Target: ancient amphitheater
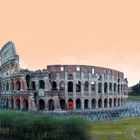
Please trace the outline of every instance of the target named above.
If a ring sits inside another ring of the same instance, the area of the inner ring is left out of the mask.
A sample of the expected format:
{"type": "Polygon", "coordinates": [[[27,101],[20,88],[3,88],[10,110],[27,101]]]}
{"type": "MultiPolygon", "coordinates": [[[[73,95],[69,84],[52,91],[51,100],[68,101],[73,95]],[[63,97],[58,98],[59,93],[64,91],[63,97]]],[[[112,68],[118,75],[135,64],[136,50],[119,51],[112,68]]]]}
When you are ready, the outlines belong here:
{"type": "Polygon", "coordinates": [[[5,44],[2,48],[0,52],[0,75],[1,73],[0,82],[0,104],[1,108],[9,108],[19,110],[71,110],[81,109],[82,110],[87,109],[110,108],[116,107],[124,105],[127,100],[128,94],[128,82],[123,73],[119,71],[108,68],[99,67],[95,66],[79,65],[48,65],[46,69],[34,71],[31,71],[27,69],[21,69],[19,62],[19,57],[16,52],[14,44],[10,41],[5,44]]]}

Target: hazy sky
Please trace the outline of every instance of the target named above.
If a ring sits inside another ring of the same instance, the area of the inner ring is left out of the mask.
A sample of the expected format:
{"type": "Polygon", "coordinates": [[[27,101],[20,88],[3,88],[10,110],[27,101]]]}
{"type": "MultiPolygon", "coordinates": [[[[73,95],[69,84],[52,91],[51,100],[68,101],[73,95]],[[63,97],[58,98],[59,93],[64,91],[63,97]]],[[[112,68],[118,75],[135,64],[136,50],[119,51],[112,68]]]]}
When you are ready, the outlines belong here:
{"type": "Polygon", "coordinates": [[[0,46],[2,47],[7,41],[12,40],[15,44],[18,54],[19,54],[22,67],[35,70],[45,68],[49,64],[86,64],[107,67],[119,70],[125,73],[125,75],[128,79],[130,85],[137,83],[140,79],[140,0],[70,0],[4,0],[0,2],[0,46]]]}

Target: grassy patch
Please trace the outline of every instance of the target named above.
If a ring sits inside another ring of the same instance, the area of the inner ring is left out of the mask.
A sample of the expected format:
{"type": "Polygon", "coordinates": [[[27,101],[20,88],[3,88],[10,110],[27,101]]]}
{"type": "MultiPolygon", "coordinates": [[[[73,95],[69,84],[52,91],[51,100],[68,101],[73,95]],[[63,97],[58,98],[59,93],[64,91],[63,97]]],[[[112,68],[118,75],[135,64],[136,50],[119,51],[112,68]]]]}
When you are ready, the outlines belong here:
{"type": "Polygon", "coordinates": [[[128,100],[133,101],[140,101],[140,96],[128,96],[128,100]]]}
{"type": "MultiPolygon", "coordinates": [[[[133,138],[132,134],[134,129],[140,126],[140,118],[138,117],[134,117],[136,118],[132,118],[122,119],[114,120],[103,122],[97,122],[95,123],[93,122],[89,124],[89,129],[91,134],[93,134],[93,137],[97,135],[98,137],[97,136],[96,140],[126,140],[133,139],[133,138]]],[[[137,128],[134,134],[135,135],[139,137],[140,139],[140,127],[138,130],[137,128]]]]}

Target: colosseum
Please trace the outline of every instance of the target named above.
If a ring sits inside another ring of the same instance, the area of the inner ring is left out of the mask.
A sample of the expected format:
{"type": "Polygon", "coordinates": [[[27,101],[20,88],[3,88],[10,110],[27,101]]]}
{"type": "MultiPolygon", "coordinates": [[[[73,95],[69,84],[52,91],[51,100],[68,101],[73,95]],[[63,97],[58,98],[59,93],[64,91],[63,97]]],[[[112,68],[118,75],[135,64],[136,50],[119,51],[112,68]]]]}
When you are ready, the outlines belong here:
{"type": "Polygon", "coordinates": [[[89,109],[108,108],[112,108],[124,105],[126,103],[128,96],[128,83],[127,78],[124,78],[124,74],[122,72],[108,68],[99,67],[95,66],[79,65],[48,65],[46,69],[40,70],[32,71],[25,69],[20,68],[19,57],[16,52],[14,44],[10,41],[5,44],[2,48],[0,52],[0,75],[1,73],[0,82],[0,104],[1,108],[8,108],[18,110],[29,110],[27,111],[36,110],[42,110],[46,111],[57,110],[73,110],[82,109],[80,110],[89,109]]]}

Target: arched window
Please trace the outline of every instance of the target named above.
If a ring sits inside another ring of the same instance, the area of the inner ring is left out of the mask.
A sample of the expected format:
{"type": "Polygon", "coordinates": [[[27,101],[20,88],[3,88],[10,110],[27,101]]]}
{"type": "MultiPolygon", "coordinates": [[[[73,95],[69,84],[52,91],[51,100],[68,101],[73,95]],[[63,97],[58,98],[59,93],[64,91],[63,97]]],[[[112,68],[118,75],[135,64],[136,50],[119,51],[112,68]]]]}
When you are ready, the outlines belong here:
{"type": "Polygon", "coordinates": [[[85,99],[84,102],[84,109],[88,109],[88,99],[85,99]]]}
{"type": "Polygon", "coordinates": [[[16,84],[16,90],[20,90],[21,86],[20,81],[17,81],[16,84]]]}
{"type": "Polygon", "coordinates": [[[94,109],[96,108],[96,99],[92,99],[91,105],[93,110],[94,109]]]}
{"type": "Polygon", "coordinates": [[[60,99],[60,106],[62,110],[65,110],[66,108],[66,104],[64,99],[60,99]]]}
{"type": "Polygon", "coordinates": [[[98,93],[102,93],[102,83],[98,83],[98,93]]]}
{"type": "Polygon", "coordinates": [[[68,92],[73,92],[73,83],[74,82],[70,81],[68,83],[68,92]]]}
{"type": "Polygon", "coordinates": [[[98,108],[101,108],[102,106],[102,101],[101,97],[98,101],[98,108]]]}
{"type": "Polygon", "coordinates": [[[25,99],[23,101],[23,110],[28,110],[28,101],[29,100],[25,99]]]}
{"type": "Polygon", "coordinates": [[[81,109],[81,101],[82,100],[78,99],[76,101],[76,109],[81,109]]]}
{"type": "Polygon", "coordinates": [[[112,83],[110,83],[109,86],[109,90],[111,93],[112,89],[112,83]]]}
{"type": "Polygon", "coordinates": [[[20,100],[18,98],[16,101],[16,109],[20,110],[20,100]]]}
{"type": "Polygon", "coordinates": [[[88,91],[89,84],[88,81],[85,81],[84,84],[84,91],[88,91]]]}
{"type": "Polygon", "coordinates": [[[60,91],[64,91],[65,89],[65,85],[64,81],[61,81],[59,85],[59,87],[60,91]]]}
{"type": "Polygon", "coordinates": [[[37,89],[36,88],[35,81],[32,81],[31,84],[33,90],[37,89]]]}
{"type": "Polygon", "coordinates": [[[107,108],[108,100],[106,98],[104,101],[104,107],[107,108]]]}
{"type": "Polygon", "coordinates": [[[109,102],[109,107],[112,107],[112,99],[110,97],[109,102]]]}
{"type": "Polygon", "coordinates": [[[114,92],[116,92],[116,83],[114,83],[114,92]]]}
{"type": "Polygon", "coordinates": [[[57,90],[57,84],[54,80],[52,83],[52,90],[57,90]]]}
{"type": "Polygon", "coordinates": [[[104,84],[104,93],[107,93],[107,86],[108,86],[106,82],[104,84]]]}
{"type": "Polygon", "coordinates": [[[31,88],[30,87],[30,82],[31,80],[30,75],[26,75],[26,79],[27,89],[31,88]]]}
{"type": "Polygon", "coordinates": [[[45,87],[45,82],[42,80],[40,80],[39,83],[39,89],[44,89],[45,87]]]}
{"type": "Polygon", "coordinates": [[[120,84],[118,84],[118,93],[120,93],[120,84]]]}
{"type": "Polygon", "coordinates": [[[73,100],[71,99],[69,99],[67,104],[67,108],[68,110],[72,110],[73,108],[73,100]]]}
{"type": "Polygon", "coordinates": [[[12,80],[11,85],[11,89],[13,92],[14,88],[14,82],[12,80]]]}
{"type": "Polygon", "coordinates": [[[39,102],[39,109],[41,110],[45,110],[45,101],[42,99],[40,99],[39,102]]]}
{"type": "Polygon", "coordinates": [[[76,92],[81,92],[81,81],[77,81],[76,84],[76,92]]]}
{"type": "Polygon", "coordinates": [[[7,81],[6,86],[6,90],[9,91],[9,83],[7,81]]]}
{"type": "Polygon", "coordinates": [[[50,99],[49,102],[49,110],[54,110],[54,100],[50,99]]]}
{"type": "Polygon", "coordinates": [[[93,80],[91,83],[91,91],[95,91],[95,82],[93,80]]]}

